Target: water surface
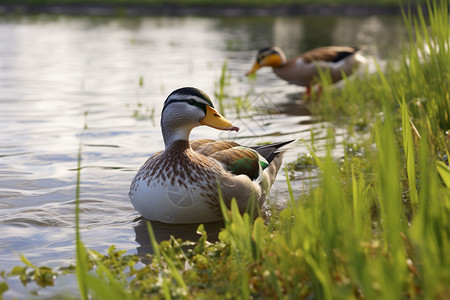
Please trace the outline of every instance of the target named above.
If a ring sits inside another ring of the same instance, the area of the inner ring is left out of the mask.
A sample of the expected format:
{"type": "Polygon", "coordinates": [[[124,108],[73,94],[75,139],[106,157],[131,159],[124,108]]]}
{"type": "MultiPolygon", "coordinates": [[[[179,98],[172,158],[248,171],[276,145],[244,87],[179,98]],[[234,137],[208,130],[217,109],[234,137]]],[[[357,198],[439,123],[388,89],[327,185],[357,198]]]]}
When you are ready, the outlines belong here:
{"type": "MultiPolygon", "coordinates": [[[[205,127],[194,129],[192,138],[230,138],[244,144],[302,138],[286,154],[286,162],[293,162],[299,153],[307,153],[311,132],[315,131],[319,146],[324,124],[314,123],[296,101],[303,89],[281,81],[268,69],[263,69],[253,81],[242,76],[250,67],[258,49],[271,45],[279,45],[290,56],[314,47],[325,45],[365,45],[366,55],[382,60],[396,51],[404,34],[401,18],[393,17],[340,18],[332,17],[197,18],[193,17],[168,18],[164,17],[132,18],[29,16],[14,18],[2,16],[0,23],[0,270],[8,270],[19,263],[20,252],[36,265],[62,266],[74,262],[74,213],[78,152],[80,144],[82,151],[81,189],[81,236],[87,246],[103,253],[112,244],[131,253],[145,252],[146,245],[142,245],[142,225],[128,198],[129,185],[135,173],[148,156],[163,148],[159,119],[163,101],[172,90],[184,86],[198,87],[214,98],[224,61],[228,64],[229,84],[226,88],[225,115],[242,128],[239,133],[224,133],[205,127]],[[250,104],[238,114],[233,101],[240,97],[250,104]]],[[[284,204],[287,198],[287,189],[282,169],[271,192],[271,203],[284,204]]],[[[314,174],[307,172],[293,173],[295,191],[300,194],[314,174]]],[[[22,297],[18,281],[12,280],[5,298],[22,297]]],[[[59,279],[58,289],[77,289],[72,280],[59,279]]],[[[161,239],[178,229],[169,226],[160,228],[161,239]]],[[[345,132],[337,128],[337,144],[345,138],[345,132]]],[[[39,290],[40,295],[54,294],[54,289],[39,290]]],[[[337,149],[336,156],[343,154],[337,149]]]]}

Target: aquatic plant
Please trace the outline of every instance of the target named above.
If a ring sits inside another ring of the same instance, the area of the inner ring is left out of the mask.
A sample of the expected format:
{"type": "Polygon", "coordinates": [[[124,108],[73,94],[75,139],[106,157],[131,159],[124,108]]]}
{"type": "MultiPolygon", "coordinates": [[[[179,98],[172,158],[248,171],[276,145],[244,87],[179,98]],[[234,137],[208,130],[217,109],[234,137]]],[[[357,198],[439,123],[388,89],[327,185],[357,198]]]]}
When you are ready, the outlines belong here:
{"type": "Polygon", "coordinates": [[[230,86],[230,76],[228,72],[228,63],[226,59],[222,65],[220,78],[219,79],[217,83],[216,81],[216,90],[214,94],[215,95],[215,99],[218,101],[219,105],[219,112],[223,114],[224,114],[224,100],[226,96],[225,88],[230,86]]]}
{"type": "Polygon", "coordinates": [[[415,12],[409,10],[404,12],[405,25],[409,34],[409,43],[406,45],[401,59],[389,62],[382,72],[379,67],[377,73],[366,72],[352,77],[339,89],[324,89],[321,101],[317,101],[312,104],[313,111],[329,120],[356,123],[361,121],[366,125],[372,126],[376,117],[375,112],[383,113],[384,101],[388,100],[394,108],[400,110],[393,115],[396,125],[401,122],[401,105],[404,99],[406,107],[417,130],[425,129],[428,133],[428,137],[435,146],[433,152],[445,152],[445,136],[450,128],[450,41],[448,37],[450,33],[448,14],[444,13],[449,9],[448,2],[443,0],[427,1],[427,11],[426,15],[420,8],[415,12]]]}

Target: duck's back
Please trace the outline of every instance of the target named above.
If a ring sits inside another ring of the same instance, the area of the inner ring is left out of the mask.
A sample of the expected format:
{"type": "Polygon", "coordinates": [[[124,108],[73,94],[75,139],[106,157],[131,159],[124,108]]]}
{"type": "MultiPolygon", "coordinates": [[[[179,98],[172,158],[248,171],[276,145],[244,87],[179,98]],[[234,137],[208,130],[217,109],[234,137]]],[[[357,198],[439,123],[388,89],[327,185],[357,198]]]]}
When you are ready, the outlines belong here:
{"type": "Polygon", "coordinates": [[[342,79],[344,74],[347,76],[351,75],[357,65],[362,62],[359,55],[356,55],[359,49],[355,47],[321,47],[309,51],[288,61],[287,63],[277,68],[274,68],[274,72],[281,78],[289,82],[290,83],[302,86],[310,86],[316,83],[320,77],[320,69],[325,72],[329,72],[332,83],[336,82],[342,79]]]}

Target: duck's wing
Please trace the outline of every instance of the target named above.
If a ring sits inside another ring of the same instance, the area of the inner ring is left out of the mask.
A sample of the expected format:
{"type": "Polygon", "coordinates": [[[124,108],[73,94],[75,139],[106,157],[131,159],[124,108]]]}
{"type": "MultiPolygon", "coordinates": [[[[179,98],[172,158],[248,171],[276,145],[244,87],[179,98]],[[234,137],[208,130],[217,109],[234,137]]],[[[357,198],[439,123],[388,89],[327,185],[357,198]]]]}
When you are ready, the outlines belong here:
{"type": "Polygon", "coordinates": [[[195,140],[190,142],[191,148],[195,151],[200,147],[208,143],[214,142],[214,140],[210,139],[198,139],[200,140],[195,140]]]}
{"type": "Polygon", "coordinates": [[[222,141],[217,141],[206,139],[202,139],[204,140],[198,140],[191,142],[191,146],[194,151],[200,154],[207,156],[209,156],[216,152],[232,148],[238,146],[239,146],[239,144],[235,142],[226,140],[222,141]]]}
{"type": "Polygon", "coordinates": [[[207,156],[221,163],[224,168],[225,169],[235,175],[239,175],[244,174],[253,179],[257,178],[259,175],[259,157],[258,153],[251,149],[242,147],[236,142],[225,140],[221,141],[217,141],[204,139],[191,142],[191,147],[194,149],[196,153],[207,156]]]}
{"type": "Polygon", "coordinates": [[[238,146],[229,149],[223,150],[216,152],[209,156],[210,158],[214,159],[222,164],[225,169],[235,175],[247,175],[250,179],[254,180],[258,178],[260,174],[261,167],[260,166],[260,157],[256,151],[250,148],[238,146]]]}
{"type": "MultiPolygon", "coordinates": [[[[279,149],[295,140],[291,140],[289,141],[276,143],[267,145],[263,145],[248,147],[238,146],[213,153],[210,157],[220,162],[226,170],[236,175],[246,175],[253,180],[256,180],[261,175],[262,171],[266,169],[277,156],[283,152],[279,149]]],[[[276,170],[278,170],[279,166],[277,162],[277,166],[276,170]]]]}
{"type": "Polygon", "coordinates": [[[322,47],[310,50],[297,57],[297,58],[301,58],[306,62],[318,61],[331,62],[337,62],[347,57],[356,53],[360,49],[357,47],[335,46],[330,46],[328,47],[322,47]]]}

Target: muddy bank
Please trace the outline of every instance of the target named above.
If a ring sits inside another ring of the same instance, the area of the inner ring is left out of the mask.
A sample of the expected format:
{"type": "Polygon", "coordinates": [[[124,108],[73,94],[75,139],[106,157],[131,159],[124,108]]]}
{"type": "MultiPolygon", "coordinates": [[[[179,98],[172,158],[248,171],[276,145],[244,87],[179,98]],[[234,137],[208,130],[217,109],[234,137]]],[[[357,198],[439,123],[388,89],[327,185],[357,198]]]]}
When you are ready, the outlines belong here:
{"type": "MultiPolygon", "coordinates": [[[[268,7],[232,6],[207,6],[191,5],[187,6],[171,4],[161,5],[104,5],[86,4],[64,5],[37,5],[15,4],[0,4],[0,14],[53,14],[107,16],[112,15],[135,16],[227,16],[231,17],[238,16],[294,16],[307,15],[330,16],[336,15],[345,16],[395,15],[401,13],[402,8],[397,5],[389,5],[383,6],[348,4],[327,5],[321,4],[297,5],[283,5],[268,7]]],[[[417,11],[415,7],[412,11],[417,11]]]]}

